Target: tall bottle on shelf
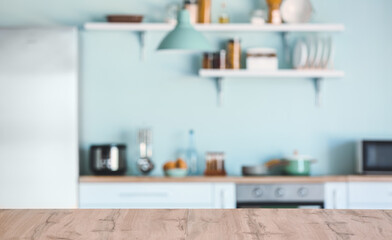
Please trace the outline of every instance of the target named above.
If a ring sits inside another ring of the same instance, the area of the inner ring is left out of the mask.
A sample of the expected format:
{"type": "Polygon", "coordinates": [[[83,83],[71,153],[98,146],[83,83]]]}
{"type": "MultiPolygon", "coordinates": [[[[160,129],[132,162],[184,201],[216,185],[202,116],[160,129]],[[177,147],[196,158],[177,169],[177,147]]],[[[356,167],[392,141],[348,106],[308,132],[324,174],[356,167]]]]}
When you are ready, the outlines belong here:
{"type": "Polygon", "coordinates": [[[189,175],[198,175],[200,171],[199,170],[198,155],[196,149],[195,143],[194,130],[191,129],[189,132],[189,143],[188,148],[186,152],[186,157],[188,164],[189,171],[189,175]]]}
{"type": "Polygon", "coordinates": [[[210,24],[211,22],[211,0],[199,0],[198,3],[198,8],[199,14],[198,19],[199,23],[204,24],[210,24]]]}

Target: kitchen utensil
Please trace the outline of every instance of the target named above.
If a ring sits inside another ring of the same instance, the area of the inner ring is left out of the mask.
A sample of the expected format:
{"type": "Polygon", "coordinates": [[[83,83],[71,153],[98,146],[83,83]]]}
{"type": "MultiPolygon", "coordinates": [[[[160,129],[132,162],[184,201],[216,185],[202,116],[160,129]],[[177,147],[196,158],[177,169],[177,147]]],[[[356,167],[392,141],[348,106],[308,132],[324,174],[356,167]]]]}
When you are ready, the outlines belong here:
{"type": "Polygon", "coordinates": [[[172,177],[183,177],[187,176],[188,172],[188,171],[189,170],[185,169],[176,168],[174,169],[165,170],[165,176],[172,177]]]}
{"type": "Polygon", "coordinates": [[[309,176],[310,174],[311,168],[311,164],[316,162],[317,161],[313,158],[305,155],[299,155],[297,151],[295,151],[293,156],[286,157],[282,159],[276,159],[272,160],[266,164],[270,169],[271,171],[275,171],[276,168],[280,168],[283,166],[282,171],[283,169],[282,173],[286,175],[297,176],[309,176]]]}
{"type": "Polygon", "coordinates": [[[242,175],[245,176],[263,176],[268,175],[268,168],[264,165],[258,165],[254,166],[242,166],[242,175]]]}
{"type": "Polygon", "coordinates": [[[280,9],[280,5],[281,7],[282,0],[266,0],[267,3],[269,8],[268,21],[268,23],[275,24],[281,24],[282,22],[281,14],[280,9]]]}
{"type": "Polygon", "coordinates": [[[310,168],[311,164],[316,162],[315,159],[309,156],[304,155],[300,155],[296,150],[293,155],[289,157],[284,158],[283,161],[285,164],[284,173],[288,175],[299,176],[306,176],[310,175],[310,168]]]}
{"type": "Polygon", "coordinates": [[[284,22],[289,23],[302,23],[309,22],[312,16],[313,12],[313,7],[310,1],[308,0],[286,0],[282,3],[281,10],[281,15],[284,22]]]}
{"type": "Polygon", "coordinates": [[[154,165],[151,159],[152,159],[152,133],[151,129],[140,129],[139,132],[139,152],[140,156],[137,162],[138,167],[141,173],[143,174],[147,174],[151,172],[154,168],[154,165]]]}
{"type": "Polygon", "coordinates": [[[107,17],[107,21],[109,22],[122,23],[120,22],[129,23],[138,23],[142,22],[143,18],[143,15],[108,15],[107,17]]]}
{"type": "Polygon", "coordinates": [[[297,40],[297,41],[293,51],[292,59],[293,67],[296,69],[302,69],[306,67],[308,55],[308,50],[307,46],[302,39],[297,40]]]}
{"type": "Polygon", "coordinates": [[[126,169],[126,146],[122,144],[108,144],[104,145],[94,145],[90,147],[90,165],[91,169],[95,174],[100,175],[121,175],[125,173],[126,169]]]}

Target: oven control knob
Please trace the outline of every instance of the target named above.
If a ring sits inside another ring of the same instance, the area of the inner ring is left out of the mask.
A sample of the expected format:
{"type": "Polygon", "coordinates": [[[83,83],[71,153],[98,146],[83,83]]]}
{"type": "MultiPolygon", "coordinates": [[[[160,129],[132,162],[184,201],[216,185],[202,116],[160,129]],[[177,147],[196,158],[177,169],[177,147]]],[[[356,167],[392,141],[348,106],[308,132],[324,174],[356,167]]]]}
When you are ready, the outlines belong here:
{"type": "Polygon", "coordinates": [[[284,189],[282,188],[277,188],[275,192],[276,197],[283,197],[285,193],[284,189]]]}
{"type": "Polygon", "coordinates": [[[262,189],[258,188],[255,188],[253,191],[253,195],[256,197],[260,197],[264,194],[263,193],[262,189]]]}
{"type": "Polygon", "coordinates": [[[309,190],[307,188],[301,187],[298,191],[298,196],[302,197],[306,197],[308,194],[309,190]]]}

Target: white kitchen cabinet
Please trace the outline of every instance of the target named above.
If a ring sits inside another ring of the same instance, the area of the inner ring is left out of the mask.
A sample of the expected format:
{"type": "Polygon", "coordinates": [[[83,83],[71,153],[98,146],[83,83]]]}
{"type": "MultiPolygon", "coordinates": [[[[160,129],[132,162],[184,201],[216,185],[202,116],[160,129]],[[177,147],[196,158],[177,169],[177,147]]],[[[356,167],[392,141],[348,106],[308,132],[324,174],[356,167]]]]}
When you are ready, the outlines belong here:
{"type": "Polygon", "coordinates": [[[215,183],[214,186],[214,203],[213,208],[220,209],[232,209],[236,208],[236,187],[234,183],[215,183]]]}
{"type": "Polygon", "coordinates": [[[235,189],[234,184],[195,183],[80,183],[80,208],[170,208],[231,208],[235,207],[235,189]]]}
{"type": "Polygon", "coordinates": [[[349,209],[392,209],[392,183],[388,182],[349,182],[348,185],[348,191],[349,209]]]}
{"type": "Polygon", "coordinates": [[[324,208],[327,209],[347,209],[347,202],[348,204],[347,195],[347,183],[345,182],[327,182],[326,184],[325,182],[324,196],[325,194],[324,203],[324,208]]]}

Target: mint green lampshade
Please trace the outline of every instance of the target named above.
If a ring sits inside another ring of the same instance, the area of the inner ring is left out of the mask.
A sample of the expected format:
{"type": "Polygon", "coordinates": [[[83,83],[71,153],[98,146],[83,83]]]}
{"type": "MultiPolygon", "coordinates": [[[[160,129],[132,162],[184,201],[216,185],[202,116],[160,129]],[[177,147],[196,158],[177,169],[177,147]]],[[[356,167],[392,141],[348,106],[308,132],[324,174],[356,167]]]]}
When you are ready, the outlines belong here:
{"type": "Polygon", "coordinates": [[[197,51],[212,51],[212,48],[207,39],[199,32],[195,30],[190,21],[190,16],[188,11],[184,9],[179,12],[178,17],[178,22],[174,30],[172,31],[163,39],[158,48],[158,50],[176,50],[197,51]]]}

